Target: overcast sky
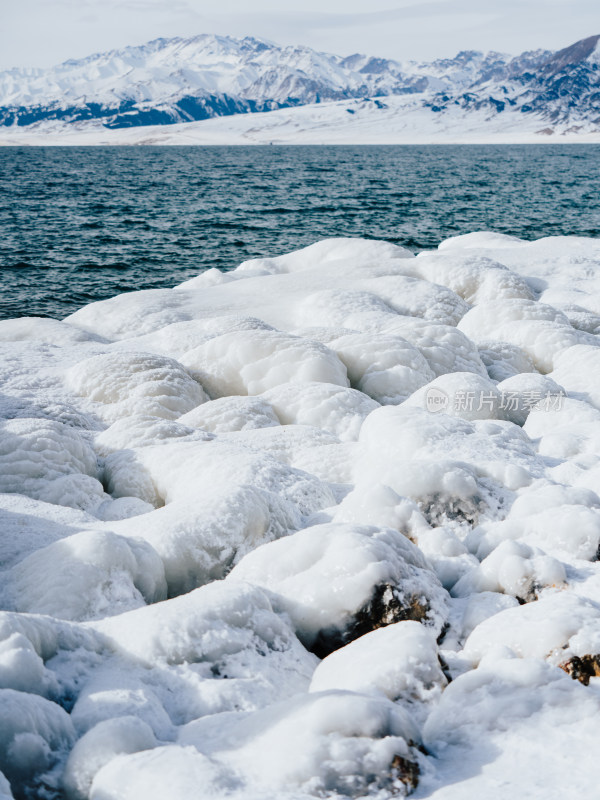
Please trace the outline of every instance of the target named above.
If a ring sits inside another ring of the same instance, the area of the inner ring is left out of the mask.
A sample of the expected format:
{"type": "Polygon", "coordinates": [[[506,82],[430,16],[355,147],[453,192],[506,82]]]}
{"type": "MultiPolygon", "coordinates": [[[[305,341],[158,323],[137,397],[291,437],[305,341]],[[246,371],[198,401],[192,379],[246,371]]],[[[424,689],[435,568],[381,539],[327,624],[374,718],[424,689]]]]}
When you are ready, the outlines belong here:
{"type": "Polygon", "coordinates": [[[461,49],[497,50],[512,53],[538,48],[559,49],[579,39],[600,33],[600,0],[406,0],[400,3],[389,0],[308,0],[286,5],[284,0],[112,0],[0,0],[0,69],[16,66],[48,66],[70,58],[82,57],[95,52],[141,43],[157,37],[186,36],[207,32],[239,36],[254,35],[285,44],[305,44],[315,48],[344,55],[359,52],[399,59],[410,58],[425,59],[455,55],[461,49]]]}

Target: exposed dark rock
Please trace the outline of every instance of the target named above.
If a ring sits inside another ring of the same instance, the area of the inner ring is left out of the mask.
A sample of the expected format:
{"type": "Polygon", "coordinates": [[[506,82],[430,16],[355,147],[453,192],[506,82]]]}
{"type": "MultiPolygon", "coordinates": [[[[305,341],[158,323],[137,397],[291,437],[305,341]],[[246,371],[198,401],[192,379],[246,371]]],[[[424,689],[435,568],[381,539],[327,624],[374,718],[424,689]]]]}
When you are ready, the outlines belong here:
{"type": "Polygon", "coordinates": [[[558,665],[562,669],[574,679],[580,681],[583,685],[588,686],[591,677],[600,677],[600,654],[592,655],[574,656],[567,661],[558,665]]]}
{"type": "MultiPolygon", "coordinates": [[[[392,774],[394,782],[400,781],[408,789],[407,794],[416,789],[418,785],[420,772],[418,764],[403,757],[396,755],[391,763],[392,774]]],[[[397,794],[398,792],[391,789],[391,794],[397,794]]]]}
{"type": "Polygon", "coordinates": [[[542,73],[554,75],[567,68],[578,64],[586,59],[592,54],[598,43],[600,35],[595,35],[579,41],[551,55],[542,69],[542,73]]]}
{"type": "Polygon", "coordinates": [[[478,524],[480,513],[484,504],[480,497],[464,499],[435,494],[425,499],[419,503],[420,509],[430,526],[437,527],[452,522],[463,522],[473,526],[478,524]]]}
{"type": "MultiPolygon", "coordinates": [[[[438,654],[438,660],[441,669],[448,683],[451,683],[453,679],[451,674],[450,669],[448,664],[442,656],[438,654]]],[[[448,627],[450,626],[445,626],[448,627]]]]}
{"type": "Polygon", "coordinates": [[[98,119],[106,128],[121,128],[151,125],[166,125],[245,113],[263,112],[296,105],[296,101],[292,98],[281,102],[234,98],[224,95],[183,96],[176,102],[159,107],[151,106],[143,106],[131,100],[125,100],[117,106],[104,106],[98,103],[88,102],[81,105],[63,106],[56,104],[17,107],[13,106],[0,107],[0,126],[26,126],[46,120],[57,120],[69,123],[98,119]]]}
{"type": "Polygon", "coordinates": [[[375,587],[371,600],[356,613],[351,623],[344,629],[330,629],[320,631],[310,650],[320,658],[324,658],[329,654],[368,633],[379,628],[405,620],[423,621],[427,618],[429,607],[426,598],[422,595],[407,597],[401,595],[399,591],[389,584],[382,584],[375,587]]]}

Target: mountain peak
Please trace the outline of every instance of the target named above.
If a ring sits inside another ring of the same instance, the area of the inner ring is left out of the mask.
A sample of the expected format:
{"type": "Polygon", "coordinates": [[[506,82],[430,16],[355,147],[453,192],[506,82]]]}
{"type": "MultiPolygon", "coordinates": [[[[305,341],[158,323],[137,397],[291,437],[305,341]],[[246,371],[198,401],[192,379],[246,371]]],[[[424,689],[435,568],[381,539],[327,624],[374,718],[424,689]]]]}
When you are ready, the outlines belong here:
{"type": "Polygon", "coordinates": [[[571,45],[553,54],[548,60],[545,67],[549,74],[555,74],[571,66],[573,66],[587,60],[594,52],[597,48],[600,39],[600,35],[594,35],[578,41],[571,45]]]}

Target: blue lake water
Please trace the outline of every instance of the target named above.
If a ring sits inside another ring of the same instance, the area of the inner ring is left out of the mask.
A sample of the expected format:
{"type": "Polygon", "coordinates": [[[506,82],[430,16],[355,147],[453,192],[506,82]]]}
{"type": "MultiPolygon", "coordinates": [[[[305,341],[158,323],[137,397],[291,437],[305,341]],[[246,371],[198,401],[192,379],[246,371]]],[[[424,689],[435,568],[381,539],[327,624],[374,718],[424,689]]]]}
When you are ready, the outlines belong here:
{"type": "Polygon", "coordinates": [[[0,318],[28,315],[64,317],[82,305],[123,292],[147,288],[170,287],[212,266],[229,270],[247,258],[280,254],[330,236],[356,236],[383,239],[418,250],[436,247],[444,237],[488,228],[530,239],[559,234],[600,236],[600,145],[528,145],[522,146],[402,146],[226,147],[0,148],[0,318]]]}

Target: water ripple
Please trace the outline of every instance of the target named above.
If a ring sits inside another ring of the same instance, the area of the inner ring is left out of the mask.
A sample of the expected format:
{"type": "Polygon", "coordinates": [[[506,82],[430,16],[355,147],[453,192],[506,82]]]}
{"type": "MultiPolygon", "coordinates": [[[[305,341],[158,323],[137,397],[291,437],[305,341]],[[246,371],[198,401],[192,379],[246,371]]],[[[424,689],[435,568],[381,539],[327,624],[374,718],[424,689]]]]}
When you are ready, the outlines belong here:
{"type": "Polygon", "coordinates": [[[531,239],[547,235],[571,234],[597,236],[600,231],[600,197],[596,187],[600,164],[600,145],[544,145],[536,146],[235,147],[0,148],[0,318],[31,314],[62,318],[84,303],[134,289],[170,287],[211,267],[229,270],[245,259],[279,254],[330,236],[358,236],[383,239],[418,250],[436,247],[441,239],[475,230],[490,229],[531,239]]]}

